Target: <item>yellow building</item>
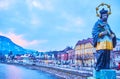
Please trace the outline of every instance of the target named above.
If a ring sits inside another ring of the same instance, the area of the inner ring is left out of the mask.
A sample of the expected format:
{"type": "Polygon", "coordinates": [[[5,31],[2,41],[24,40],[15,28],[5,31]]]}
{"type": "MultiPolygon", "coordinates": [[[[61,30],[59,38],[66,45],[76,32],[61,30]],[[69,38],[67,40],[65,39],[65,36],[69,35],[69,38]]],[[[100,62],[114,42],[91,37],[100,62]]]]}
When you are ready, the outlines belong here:
{"type": "Polygon", "coordinates": [[[95,49],[92,44],[92,38],[87,38],[89,39],[84,39],[77,42],[77,45],[76,43],[74,50],[75,48],[75,61],[76,65],[83,66],[93,66],[94,64],[94,56],[93,55],[95,54],[93,54],[95,51],[95,49]]]}

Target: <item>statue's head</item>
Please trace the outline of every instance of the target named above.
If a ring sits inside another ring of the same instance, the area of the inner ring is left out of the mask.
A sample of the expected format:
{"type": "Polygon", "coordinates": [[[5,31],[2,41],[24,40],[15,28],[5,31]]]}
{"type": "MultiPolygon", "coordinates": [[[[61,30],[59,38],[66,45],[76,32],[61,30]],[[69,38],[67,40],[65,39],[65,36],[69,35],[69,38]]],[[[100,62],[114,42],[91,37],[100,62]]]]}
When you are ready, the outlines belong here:
{"type": "Polygon", "coordinates": [[[108,18],[108,17],[111,13],[111,10],[110,5],[103,3],[102,3],[96,7],[96,13],[97,17],[99,17],[102,21],[106,22],[108,18]],[[101,8],[103,9],[99,11],[100,6],[101,7],[102,7],[105,6],[109,9],[107,10],[106,10],[103,8],[101,8]],[[99,12],[98,14],[98,10],[99,12]]]}
{"type": "Polygon", "coordinates": [[[106,22],[108,18],[108,10],[105,10],[103,7],[102,10],[100,10],[99,14],[100,12],[100,18],[101,20],[106,22]]]}

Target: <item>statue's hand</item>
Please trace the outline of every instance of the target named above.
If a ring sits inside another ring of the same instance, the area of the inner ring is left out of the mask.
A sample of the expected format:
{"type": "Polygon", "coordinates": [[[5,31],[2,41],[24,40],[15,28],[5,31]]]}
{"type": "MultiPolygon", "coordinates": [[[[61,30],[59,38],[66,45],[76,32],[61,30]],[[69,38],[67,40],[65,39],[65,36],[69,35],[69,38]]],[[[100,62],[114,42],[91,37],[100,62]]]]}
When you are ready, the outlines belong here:
{"type": "Polygon", "coordinates": [[[106,31],[104,31],[100,33],[100,36],[107,35],[109,33],[106,31]]]}
{"type": "Polygon", "coordinates": [[[112,39],[113,38],[116,36],[113,34],[110,35],[112,39]]]}

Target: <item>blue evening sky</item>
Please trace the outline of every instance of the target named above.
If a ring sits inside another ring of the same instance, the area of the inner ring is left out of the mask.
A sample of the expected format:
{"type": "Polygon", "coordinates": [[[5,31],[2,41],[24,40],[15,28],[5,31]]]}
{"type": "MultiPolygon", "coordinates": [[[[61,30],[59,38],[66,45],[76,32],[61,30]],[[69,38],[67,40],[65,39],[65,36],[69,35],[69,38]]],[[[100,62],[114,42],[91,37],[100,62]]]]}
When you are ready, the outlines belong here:
{"type": "Polygon", "coordinates": [[[21,46],[28,49],[34,49],[40,51],[60,50],[64,49],[67,46],[72,46],[74,49],[74,47],[78,40],[86,39],[90,37],[92,37],[91,34],[92,28],[94,24],[98,19],[98,17],[96,17],[96,12],[95,8],[101,3],[103,2],[111,5],[112,13],[109,17],[108,22],[111,27],[111,28],[115,33],[118,38],[120,37],[120,0],[0,0],[0,35],[3,35],[8,37],[11,38],[12,41],[21,46]]]}

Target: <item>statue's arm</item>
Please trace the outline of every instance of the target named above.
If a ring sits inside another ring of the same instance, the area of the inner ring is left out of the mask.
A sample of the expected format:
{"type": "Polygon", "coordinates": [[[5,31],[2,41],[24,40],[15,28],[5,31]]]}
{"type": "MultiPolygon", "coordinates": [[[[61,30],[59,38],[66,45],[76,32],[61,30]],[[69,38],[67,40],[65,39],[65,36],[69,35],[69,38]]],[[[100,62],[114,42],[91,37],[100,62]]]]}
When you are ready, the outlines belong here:
{"type": "Polygon", "coordinates": [[[93,42],[93,46],[96,47],[99,37],[99,33],[100,33],[98,28],[98,24],[97,21],[93,27],[92,32],[93,42]]]}

